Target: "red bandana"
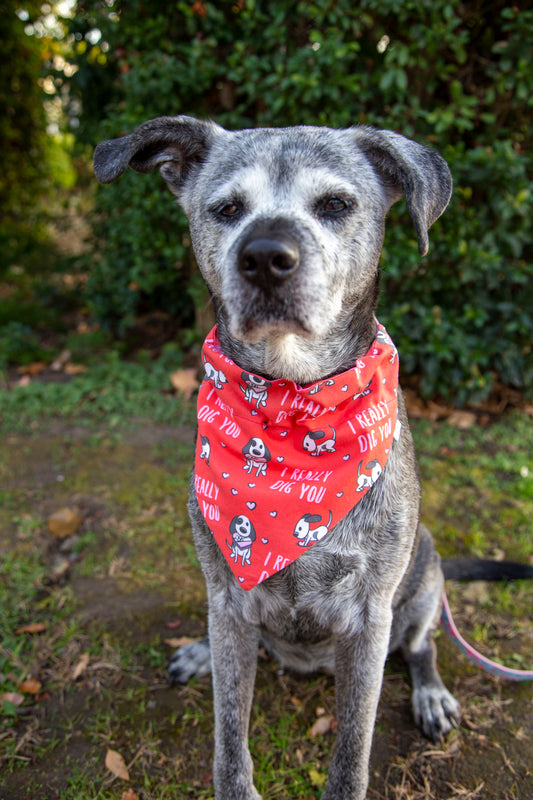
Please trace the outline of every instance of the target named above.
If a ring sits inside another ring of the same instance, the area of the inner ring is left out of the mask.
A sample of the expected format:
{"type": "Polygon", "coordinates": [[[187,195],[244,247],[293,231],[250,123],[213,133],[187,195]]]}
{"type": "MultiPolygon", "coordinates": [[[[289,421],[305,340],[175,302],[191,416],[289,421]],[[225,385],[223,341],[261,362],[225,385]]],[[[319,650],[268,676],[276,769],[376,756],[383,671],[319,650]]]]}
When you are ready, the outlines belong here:
{"type": "Polygon", "coordinates": [[[377,336],[367,354],[346,372],[304,387],[287,380],[269,381],[241,369],[221,352],[215,326],[206,339],[202,352],[206,374],[198,396],[198,436],[195,467],[195,487],[202,514],[242,588],[248,590],[289,564],[322,538],[358,503],[379,477],[388,458],[393,438],[398,436],[397,417],[398,359],[395,347],[383,326],[378,323],[377,336]]]}

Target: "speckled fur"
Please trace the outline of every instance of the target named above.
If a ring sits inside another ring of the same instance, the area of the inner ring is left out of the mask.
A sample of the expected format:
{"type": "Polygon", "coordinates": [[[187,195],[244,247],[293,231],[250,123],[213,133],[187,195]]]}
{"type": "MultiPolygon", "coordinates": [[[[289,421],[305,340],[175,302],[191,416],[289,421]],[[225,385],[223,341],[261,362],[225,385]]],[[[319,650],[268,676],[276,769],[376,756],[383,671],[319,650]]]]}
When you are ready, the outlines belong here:
{"type": "MultiPolygon", "coordinates": [[[[415,225],[421,254],[428,252],[427,230],[448,204],[452,181],[446,164],[438,154],[396,134],[363,127],[340,130],[306,127],[228,132],[213,123],[182,117],[164,117],[144,123],[132,135],[100,144],[95,153],[95,173],[102,183],[113,181],[129,166],[143,173],[158,168],[187,213],[198,264],[212,294],[223,351],[244,369],[269,378],[285,378],[304,385],[350,368],[369,348],[376,332],[374,315],[379,289],[379,263],[387,210],[403,193],[415,225]],[[297,244],[300,266],[282,285],[258,286],[238,270],[239,254],[255,230],[290,236],[297,244]],[[320,216],[317,204],[327,197],[343,198],[347,211],[335,218],[320,216]],[[226,218],[219,209],[232,202],[240,212],[226,218]]],[[[194,540],[207,584],[209,607],[209,639],[179,649],[171,661],[170,678],[181,682],[213,666],[215,717],[214,783],[216,800],[257,800],[247,739],[259,642],[287,667],[301,671],[330,670],[336,678],[338,735],[322,800],[362,800],[366,794],[370,747],[387,651],[401,647],[412,672],[414,718],[425,733],[435,739],[445,735],[458,720],[459,706],[443,685],[436,668],[433,632],[439,616],[442,579],[440,563],[428,531],[418,524],[420,491],[412,441],[400,391],[399,416],[403,428],[379,480],[333,531],[281,572],[246,593],[239,587],[205,524],[192,489],[189,504],[194,540]]]]}

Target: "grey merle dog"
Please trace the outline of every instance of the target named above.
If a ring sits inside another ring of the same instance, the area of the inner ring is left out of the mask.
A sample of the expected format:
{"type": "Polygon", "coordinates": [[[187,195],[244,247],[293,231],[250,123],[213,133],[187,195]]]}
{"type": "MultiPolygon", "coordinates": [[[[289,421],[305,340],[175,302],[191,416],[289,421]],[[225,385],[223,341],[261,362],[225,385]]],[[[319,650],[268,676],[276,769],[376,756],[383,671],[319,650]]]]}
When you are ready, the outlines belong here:
{"type": "MultiPolygon", "coordinates": [[[[228,131],[213,123],[180,116],[149,120],[128,136],[100,144],[95,153],[95,173],[101,182],[110,183],[129,167],[144,174],[158,169],[188,215],[197,262],[212,295],[222,351],[244,370],[269,380],[286,379],[304,385],[350,369],[375,340],[380,257],[386,213],[403,194],[415,225],[421,256],[428,251],[428,229],[445,209],[453,185],[447,163],[435,152],[392,132],[359,127],[340,130],[312,127],[228,131]]],[[[216,800],[258,800],[247,739],[259,642],[286,667],[302,671],[326,670],[335,673],[338,733],[322,800],[360,800],[366,796],[370,749],[385,660],[389,651],[401,648],[412,677],[414,719],[425,734],[437,741],[459,722],[459,706],[438,675],[433,634],[440,614],[443,573],[428,530],[418,523],[420,491],[413,445],[400,391],[398,413],[403,429],[377,482],[331,532],[290,565],[250,591],[243,591],[230,571],[201,514],[193,489],[189,505],[195,543],[207,585],[209,609],[209,639],[180,648],[171,661],[170,677],[178,683],[212,668],[215,712],[214,784],[216,800]]]]}

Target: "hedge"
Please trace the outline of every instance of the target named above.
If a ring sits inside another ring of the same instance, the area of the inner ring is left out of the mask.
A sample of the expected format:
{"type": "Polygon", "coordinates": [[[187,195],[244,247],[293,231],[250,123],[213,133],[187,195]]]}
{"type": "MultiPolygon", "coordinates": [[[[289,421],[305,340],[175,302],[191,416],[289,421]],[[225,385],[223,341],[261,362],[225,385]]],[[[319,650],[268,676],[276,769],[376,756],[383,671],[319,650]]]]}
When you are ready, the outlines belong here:
{"type": "MultiPolygon", "coordinates": [[[[430,255],[419,260],[412,223],[402,202],[391,212],[382,260],[383,286],[379,315],[393,335],[401,353],[403,374],[419,375],[422,393],[462,403],[486,398],[497,381],[529,391],[533,386],[532,156],[530,150],[531,108],[533,101],[533,13],[525,2],[480,4],[477,0],[319,0],[296,3],[292,0],[175,3],[169,2],[79,2],[72,24],[79,66],[75,88],[83,109],[78,137],[90,144],[131,131],[140,122],[156,115],[185,113],[214,119],[226,127],[305,124],[344,126],[361,123],[394,130],[438,149],[450,163],[456,189],[449,209],[430,233],[430,255]],[[94,45],[96,28],[103,37],[94,45]]],[[[98,192],[98,262],[89,284],[95,314],[104,322],[124,330],[143,307],[162,308],[187,318],[197,282],[184,217],[173,203],[160,177],[131,174],[98,192]]]]}

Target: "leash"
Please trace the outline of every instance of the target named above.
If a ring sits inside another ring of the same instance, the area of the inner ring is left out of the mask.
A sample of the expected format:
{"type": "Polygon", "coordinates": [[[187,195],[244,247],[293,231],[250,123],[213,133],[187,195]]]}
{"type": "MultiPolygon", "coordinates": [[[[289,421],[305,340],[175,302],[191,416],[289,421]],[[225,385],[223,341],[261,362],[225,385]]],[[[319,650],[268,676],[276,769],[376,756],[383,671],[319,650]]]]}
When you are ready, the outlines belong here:
{"type": "Polygon", "coordinates": [[[509,668],[501,665],[484,656],[472,647],[460,634],[455,624],[448,602],[445,591],[443,594],[443,604],[441,617],[441,621],[445,630],[458,646],[465,656],[479,667],[493,675],[505,679],[517,681],[533,681],[533,670],[521,670],[509,668]]]}

